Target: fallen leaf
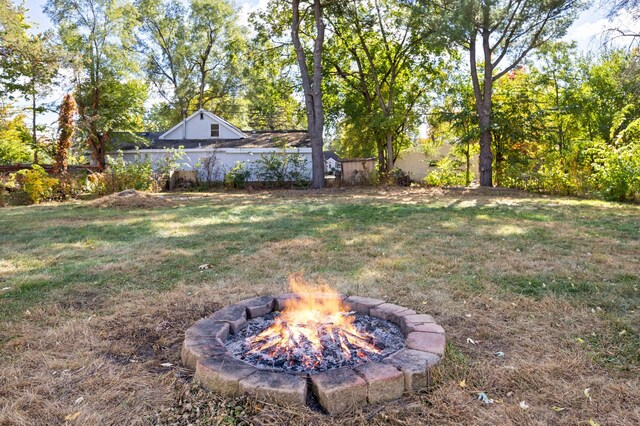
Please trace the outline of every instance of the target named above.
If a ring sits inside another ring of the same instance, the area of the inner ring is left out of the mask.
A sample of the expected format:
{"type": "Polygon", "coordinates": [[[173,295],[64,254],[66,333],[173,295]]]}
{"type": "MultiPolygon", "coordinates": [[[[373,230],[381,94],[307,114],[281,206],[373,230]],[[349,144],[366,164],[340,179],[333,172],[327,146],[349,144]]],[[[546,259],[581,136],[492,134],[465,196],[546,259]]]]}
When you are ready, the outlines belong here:
{"type": "Polygon", "coordinates": [[[466,342],[471,344],[476,345],[476,343],[473,339],[469,338],[468,339],[467,337],[466,342]]]}
{"type": "Polygon", "coordinates": [[[628,332],[625,330],[621,330],[623,331],[619,332],[619,336],[622,336],[626,334],[628,332]]]}
{"type": "Polygon", "coordinates": [[[161,366],[164,367],[169,367],[173,366],[173,364],[168,362],[166,363],[162,363],[161,366]]]}
{"type": "Polygon", "coordinates": [[[67,415],[64,420],[67,421],[73,421],[77,419],[80,415],[81,413],[82,412],[78,411],[72,414],[67,415]]]}
{"type": "Polygon", "coordinates": [[[591,388],[586,388],[583,392],[585,396],[588,400],[591,400],[590,391],[589,393],[590,389],[591,388]]]}
{"type": "Polygon", "coordinates": [[[565,408],[563,407],[556,406],[552,406],[551,409],[556,412],[560,412],[565,410],[565,408]]]}
{"type": "Polygon", "coordinates": [[[505,355],[505,353],[501,351],[499,351],[494,354],[499,357],[504,357],[505,355]]]}
{"type": "Polygon", "coordinates": [[[77,405],[83,402],[84,400],[85,399],[81,396],[82,397],[77,398],[74,403],[76,405],[77,405]]]}
{"type": "Polygon", "coordinates": [[[202,270],[206,270],[211,268],[211,265],[209,264],[203,264],[199,266],[199,269],[202,270]]]}
{"type": "Polygon", "coordinates": [[[581,338],[576,338],[576,341],[581,344],[585,343],[583,342],[585,341],[581,338]]]}
{"type": "Polygon", "coordinates": [[[596,421],[594,419],[590,418],[589,423],[590,426],[600,426],[600,424],[596,421]]]}
{"type": "Polygon", "coordinates": [[[464,378],[463,380],[459,382],[459,387],[464,388],[467,386],[466,381],[464,378]]]}
{"type": "Polygon", "coordinates": [[[529,408],[529,405],[527,405],[524,399],[523,401],[521,401],[519,405],[521,409],[525,410],[529,408]]]}

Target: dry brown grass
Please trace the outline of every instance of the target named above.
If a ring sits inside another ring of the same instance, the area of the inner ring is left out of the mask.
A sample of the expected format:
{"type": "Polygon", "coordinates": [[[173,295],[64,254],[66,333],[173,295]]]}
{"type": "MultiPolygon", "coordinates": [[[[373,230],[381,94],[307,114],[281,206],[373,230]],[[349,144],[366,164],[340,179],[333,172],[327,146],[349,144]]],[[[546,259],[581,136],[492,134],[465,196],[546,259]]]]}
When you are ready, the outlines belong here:
{"type": "MultiPolygon", "coordinates": [[[[70,424],[105,425],[136,424],[216,424],[239,423],[262,425],[301,424],[367,424],[404,425],[427,424],[567,424],[635,425],[640,423],[640,377],[637,364],[619,370],[601,361],[599,352],[584,342],[591,336],[611,335],[612,320],[583,301],[546,294],[536,299],[503,290],[499,278],[552,271],[557,276],[572,276],[576,281],[601,279],[597,272],[603,268],[632,275],[639,251],[638,240],[619,242],[614,235],[584,236],[578,228],[555,221],[532,224],[525,221],[463,223],[453,217],[435,230],[438,246],[405,244],[412,223],[357,229],[335,228],[347,250],[336,255],[325,237],[291,234],[289,238],[266,241],[258,247],[237,247],[252,251],[229,254],[227,263],[240,266],[232,274],[208,277],[161,292],[152,289],[76,287],[72,291],[56,293],[45,303],[39,303],[14,322],[2,323],[0,330],[0,425],[64,425],[66,416],[81,413],[70,424]],[[375,295],[435,316],[448,333],[447,357],[434,373],[430,391],[333,419],[308,409],[288,409],[242,398],[228,401],[191,384],[191,371],[180,366],[179,351],[184,330],[194,321],[223,306],[253,295],[285,292],[284,275],[307,266],[309,278],[332,284],[345,293],[375,295]],[[579,252],[563,254],[531,239],[521,251],[496,243],[491,256],[474,240],[500,225],[505,236],[534,226],[543,235],[551,234],[580,246],[579,252]],[[453,286],[448,272],[461,269],[479,276],[473,287],[453,286]],[[339,255],[345,271],[330,269],[319,272],[315,268],[334,263],[339,255]],[[497,402],[485,406],[475,398],[482,391],[497,402]],[[313,259],[305,263],[296,257],[303,252],[313,259]],[[428,265],[414,263],[421,259],[428,259],[428,265]],[[530,408],[519,407],[523,400],[530,408]],[[454,234],[462,230],[470,236],[454,234]]],[[[471,204],[511,206],[516,209],[536,209],[533,201],[551,209],[572,199],[536,197],[511,191],[372,190],[358,189],[349,191],[267,191],[250,194],[175,195],[208,206],[284,206],[299,202],[336,204],[346,202],[367,206],[439,203],[449,209],[471,204]]],[[[161,267],[166,242],[149,247],[145,266],[161,267]]],[[[141,275],[134,257],[118,272],[141,275]]],[[[18,270],[13,262],[0,262],[6,278],[18,270]]],[[[611,214],[632,214],[638,211],[614,207],[611,214]]],[[[637,327],[637,313],[633,310],[626,319],[637,327]]]]}
{"type": "Polygon", "coordinates": [[[161,195],[140,192],[135,190],[126,190],[124,191],[108,195],[89,202],[89,205],[99,208],[111,208],[134,209],[145,209],[165,207],[170,207],[176,205],[173,201],[161,195]]]}

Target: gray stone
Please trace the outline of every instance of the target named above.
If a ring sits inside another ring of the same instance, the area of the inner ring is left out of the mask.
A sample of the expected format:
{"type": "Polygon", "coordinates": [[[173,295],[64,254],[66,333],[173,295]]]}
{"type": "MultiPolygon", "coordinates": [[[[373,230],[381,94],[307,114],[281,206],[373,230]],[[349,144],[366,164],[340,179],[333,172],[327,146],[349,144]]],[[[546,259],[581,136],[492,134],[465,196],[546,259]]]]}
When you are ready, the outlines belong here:
{"type": "Polygon", "coordinates": [[[406,338],[406,344],[407,348],[433,353],[440,356],[444,356],[445,346],[445,336],[441,334],[426,332],[410,332],[406,338]]]}
{"type": "Polygon", "coordinates": [[[401,317],[405,315],[411,315],[416,313],[416,312],[407,308],[397,305],[389,303],[384,303],[380,305],[370,309],[370,315],[390,321],[398,325],[401,325],[401,317]]]}
{"type": "Polygon", "coordinates": [[[367,400],[367,391],[368,387],[366,381],[352,370],[347,368],[342,368],[311,375],[310,378],[313,391],[322,407],[331,415],[339,414],[359,407],[365,404],[367,400]]]}
{"type": "Polygon", "coordinates": [[[410,349],[403,349],[383,360],[383,363],[390,364],[401,370],[404,375],[404,381],[405,391],[417,391],[426,388],[430,385],[430,378],[429,369],[440,360],[439,356],[431,353],[410,349]]]}
{"type": "Polygon", "coordinates": [[[187,338],[198,337],[208,337],[216,339],[219,339],[224,342],[228,336],[230,328],[228,323],[211,319],[212,318],[204,318],[197,321],[190,327],[186,330],[185,335],[187,338]]]}
{"type": "Polygon", "coordinates": [[[246,321],[247,315],[245,306],[239,305],[232,305],[219,310],[208,317],[210,319],[218,321],[222,321],[228,323],[230,327],[230,332],[234,334],[246,326],[246,321]]]}
{"type": "Polygon", "coordinates": [[[268,402],[273,402],[284,405],[290,405],[305,406],[307,395],[307,383],[306,379],[302,377],[281,372],[261,371],[260,370],[239,381],[239,388],[240,392],[268,402]]]}
{"type": "Polygon", "coordinates": [[[244,300],[237,303],[237,305],[245,306],[247,313],[247,318],[251,319],[263,316],[268,314],[273,311],[275,303],[275,298],[268,296],[264,296],[244,300]]]}
{"type": "Polygon", "coordinates": [[[402,397],[404,392],[404,373],[391,364],[373,363],[369,363],[353,368],[355,372],[365,379],[368,385],[368,394],[367,399],[369,403],[376,403],[394,400],[402,397]]]}
{"type": "Polygon", "coordinates": [[[281,311],[285,309],[286,305],[287,302],[293,300],[300,300],[300,296],[296,294],[292,293],[286,293],[275,297],[275,303],[274,310],[279,311],[281,311]]]}
{"type": "Polygon", "coordinates": [[[417,314],[413,313],[415,314],[410,314],[402,315],[400,325],[402,331],[405,335],[409,332],[409,328],[412,326],[422,325],[426,324],[435,323],[435,321],[433,317],[429,315],[425,314],[417,314]]]}
{"type": "Polygon", "coordinates": [[[228,353],[222,342],[218,339],[214,339],[206,337],[196,337],[192,338],[187,338],[184,340],[181,352],[181,358],[184,366],[194,369],[198,360],[205,358],[223,355],[228,353]]]}
{"type": "Polygon", "coordinates": [[[356,296],[349,296],[344,301],[350,310],[355,311],[359,313],[369,315],[370,313],[370,309],[378,306],[386,302],[383,300],[370,298],[366,297],[356,296]]]}
{"type": "Polygon", "coordinates": [[[221,356],[201,359],[197,362],[194,380],[206,388],[224,396],[233,397],[240,395],[240,389],[239,382],[244,379],[257,372],[256,368],[244,362],[233,358],[229,355],[223,355],[221,356]]]}

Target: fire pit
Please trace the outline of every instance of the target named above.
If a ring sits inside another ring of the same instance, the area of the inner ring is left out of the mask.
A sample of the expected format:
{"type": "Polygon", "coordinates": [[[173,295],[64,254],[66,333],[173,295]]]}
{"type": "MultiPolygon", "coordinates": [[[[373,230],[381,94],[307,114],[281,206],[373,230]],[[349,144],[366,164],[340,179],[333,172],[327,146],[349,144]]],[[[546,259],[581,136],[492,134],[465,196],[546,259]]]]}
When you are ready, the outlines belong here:
{"type": "Polygon", "coordinates": [[[325,287],[320,291],[305,286],[298,275],[291,281],[293,293],[273,297],[267,296],[245,300],[224,308],[197,322],[187,330],[182,352],[183,364],[196,370],[194,378],[203,386],[225,396],[250,395],[273,402],[290,405],[306,405],[315,399],[329,414],[337,414],[367,403],[376,403],[401,398],[404,392],[413,392],[429,386],[429,369],[443,357],[445,341],[444,331],[431,317],[382,300],[356,296],[347,297],[325,287]]]}

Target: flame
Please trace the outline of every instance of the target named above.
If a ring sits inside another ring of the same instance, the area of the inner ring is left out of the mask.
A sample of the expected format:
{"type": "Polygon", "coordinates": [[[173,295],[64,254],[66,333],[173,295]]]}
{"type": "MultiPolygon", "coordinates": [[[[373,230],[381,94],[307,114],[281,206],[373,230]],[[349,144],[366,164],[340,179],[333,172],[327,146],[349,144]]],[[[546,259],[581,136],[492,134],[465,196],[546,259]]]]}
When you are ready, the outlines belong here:
{"type": "Polygon", "coordinates": [[[359,331],[354,324],[355,317],[350,314],[336,291],[327,286],[313,287],[303,281],[301,273],[289,276],[289,287],[296,296],[286,301],[285,306],[273,325],[254,336],[248,338],[248,354],[263,354],[269,358],[284,357],[290,364],[295,362],[294,357],[301,361],[306,368],[311,369],[319,365],[323,360],[325,349],[331,344],[346,361],[356,357],[366,362],[369,354],[381,352],[374,344],[374,337],[365,332],[359,331]]]}

